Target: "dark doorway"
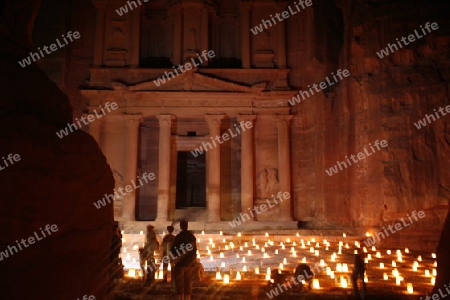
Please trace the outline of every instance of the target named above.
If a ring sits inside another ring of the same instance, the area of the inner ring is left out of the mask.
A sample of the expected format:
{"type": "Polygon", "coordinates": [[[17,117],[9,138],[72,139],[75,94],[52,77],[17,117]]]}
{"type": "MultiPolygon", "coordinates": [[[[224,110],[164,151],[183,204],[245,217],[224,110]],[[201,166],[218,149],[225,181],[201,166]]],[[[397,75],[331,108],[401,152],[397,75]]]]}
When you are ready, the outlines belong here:
{"type": "Polygon", "coordinates": [[[179,151],[177,154],[177,173],[176,196],[176,209],[190,207],[206,207],[206,165],[205,154],[196,156],[198,157],[193,156],[191,152],[187,151],[179,151]]]}

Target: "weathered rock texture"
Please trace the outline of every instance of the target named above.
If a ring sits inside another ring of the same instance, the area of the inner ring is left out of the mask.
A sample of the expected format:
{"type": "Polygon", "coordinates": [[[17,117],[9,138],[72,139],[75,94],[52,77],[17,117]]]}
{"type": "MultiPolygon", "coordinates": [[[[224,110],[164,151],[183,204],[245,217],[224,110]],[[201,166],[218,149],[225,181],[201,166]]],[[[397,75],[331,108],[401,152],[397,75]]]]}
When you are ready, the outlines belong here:
{"type": "MultiPolygon", "coordinates": [[[[294,86],[304,89],[310,84],[319,82],[340,68],[349,70],[352,76],[327,91],[305,100],[293,108],[297,115],[294,122],[292,154],[294,186],[297,186],[297,217],[325,225],[351,225],[357,227],[377,227],[397,222],[415,210],[425,210],[426,217],[386,239],[385,244],[430,251],[434,250],[447,213],[450,186],[449,177],[449,117],[443,117],[421,129],[415,128],[414,123],[449,103],[449,66],[450,28],[447,14],[450,4],[446,1],[369,1],[322,1],[314,11],[305,11],[304,17],[290,19],[291,81],[294,86]],[[375,141],[385,139],[389,146],[358,163],[330,177],[324,171],[351,154],[356,154],[375,141]],[[381,59],[375,53],[398,40],[411,34],[427,22],[437,22],[440,29],[381,59]]],[[[439,264],[441,272],[440,283],[449,282],[448,271],[448,233],[444,233],[441,240],[439,264]]]]}
{"type": "Polygon", "coordinates": [[[93,295],[98,299],[111,299],[109,288],[109,251],[113,220],[112,205],[98,210],[92,204],[106,193],[113,190],[113,178],[106,160],[93,138],[82,132],[75,132],[60,140],[54,133],[72,122],[72,108],[66,96],[45,75],[35,64],[22,69],[17,62],[29,55],[31,43],[31,32],[40,1],[4,1],[0,10],[0,95],[0,158],[11,154],[20,154],[21,160],[0,171],[0,188],[2,195],[0,202],[0,252],[8,253],[8,246],[14,246],[20,251],[0,261],[0,287],[2,299],[76,299],[85,295],[93,295]],[[36,233],[42,238],[40,229],[56,223],[58,231],[19,250],[16,241],[27,240],[36,233]]]}
{"type": "MultiPolygon", "coordinates": [[[[445,0],[422,1],[396,0],[317,0],[311,9],[304,10],[286,20],[288,38],[287,48],[291,87],[305,91],[310,84],[319,83],[338,69],[348,69],[352,76],[294,106],[291,111],[295,116],[292,125],[292,176],[296,219],[312,222],[315,226],[340,227],[360,227],[378,229],[382,226],[397,222],[415,210],[424,210],[427,217],[382,241],[387,245],[406,246],[423,250],[435,250],[447,214],[450,185],[449,150],[449,115],[418,129],[413,124],[435,110],[449,103],[449,76],[450,22],[448,18],[449,2],[445,0]],[[408,36],[427,22],[437,22],[440,29],[381,59],[375,54],[397,39],[408,36]],[[325,171],[347,156],[358,153],[377,140],[386,140],[389,146],[333,176],[328,176],[325,171]]],[[[445,271],[450,269],[445,254],[450,252],[446,239],[449,230],[447,222],[438,254],[440,272],[435,286],[450,281],[445,271]]],[[[66,78],[72,87],[83,84],[81,74],[87,72],[86,62],[72,58],[71,71],[77,73],[66,78]]],[[[238,0],[218,1],[223,12],[238,13],[238,0]]],[[[71,101],[78,108],[74,115],[81,115],[81,98],[72,90],[71,101]]],[[[80,49],[78,58],[88,58],[90,42],[86,41],[86,47],[80,49]]],[[[84,0],[85,8],[80,16],[93,16],[92,9],[84,0]]],[[[87,29],[86,22],[79,22],[87,29]]]]}

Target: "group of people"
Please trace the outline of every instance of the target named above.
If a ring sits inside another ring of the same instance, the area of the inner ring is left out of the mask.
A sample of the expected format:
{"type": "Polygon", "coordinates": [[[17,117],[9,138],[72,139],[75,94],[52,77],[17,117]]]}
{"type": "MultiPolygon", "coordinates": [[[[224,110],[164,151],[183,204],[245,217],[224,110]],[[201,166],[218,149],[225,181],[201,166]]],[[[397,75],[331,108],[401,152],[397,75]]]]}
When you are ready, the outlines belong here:
{"type": "Polygon", "coordinates": [[[180,220],[180,226],[181,232],[177,235],[173,235],[174,229],[173,225],[167,226],[168,234],[164,236],[160,247],[154,227],[150,225],[147,228],[147,232],[144,247],[139,249],[140,257],[140,262],[141,268],[144,274],[144,285],[151,285],[155,279],[155,273],[158,268],[155,263],[155,254],[160,253],[160,257],[163,264],[163,282],[168,282],[168,267],[170,263],[172,273],[171,280],[175,292],[178,296],[180,300],[190,300],[192,292],[191,288],[193,276],[200,264],[196,258],[197,249],[195,236],[188,230],[188,222],[184,220],[180,220]]]}

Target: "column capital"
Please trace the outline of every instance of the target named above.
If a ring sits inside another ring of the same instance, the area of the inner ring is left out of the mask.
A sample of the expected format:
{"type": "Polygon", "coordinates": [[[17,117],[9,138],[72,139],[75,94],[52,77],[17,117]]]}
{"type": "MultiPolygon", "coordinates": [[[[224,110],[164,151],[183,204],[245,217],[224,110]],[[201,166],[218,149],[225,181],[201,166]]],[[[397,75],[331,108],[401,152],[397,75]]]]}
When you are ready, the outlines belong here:
{"type": "Polygon", "coordinates": [[[176,118],[174,115],[158,115],[156,116],[159,121],[159,126],[162,127],[171,127],[171,126],[173,122],[176,118]]]}
{"type": "Polygon", "coordinates": [[[242,115],[237,115],[237,120],[238,122],[245,121],[249,121],[254,122],[252,121],[256,120],[257,115],[249,114],[240,114],[242,115]]]}
{"type": "Polygon", "coordinates": [[[242,0],[240,1],[239,2],[239,6],[241,10],[250,10],[253,5],[253,0],[242,0]]]}
{"type": "Polygon", "coordinates": [[[290,126],[290,123],[294,116],[292,115],[275,115],[273,116],[276,121],[278,126],[282,125],[286,125],[284,126],[288,127],[290,126]]]}
{"type": "Polygon", "coordinates": [[[134,126],[139,126],[143,119],[141,114],[138,114],[134,115],[125,115],[125,119],[127,124],[127,126],[136,125],[134,126]]]}
{"type": "Polygon", "coordinates": [[[278,12],[282,12],[283,11],[287,8],[288,2],[289,1],[282,1],[275,3],[275,6],[278,11],[278,12]]]}
{"type": "Polygon", "coordinates": [[[109,0],[92,0],[92,1],[94,5],[97,9],[106,9],[109,2],[109,0]]]}
{"type": "Polygon", "coordinates": [[[220,114],[216,115],[205,115],[205,118],[209,126],[211,127],[215,126],[216,127],[220,126],[221,122],[221,120],[226,116],[223,114],[220,114]]]}

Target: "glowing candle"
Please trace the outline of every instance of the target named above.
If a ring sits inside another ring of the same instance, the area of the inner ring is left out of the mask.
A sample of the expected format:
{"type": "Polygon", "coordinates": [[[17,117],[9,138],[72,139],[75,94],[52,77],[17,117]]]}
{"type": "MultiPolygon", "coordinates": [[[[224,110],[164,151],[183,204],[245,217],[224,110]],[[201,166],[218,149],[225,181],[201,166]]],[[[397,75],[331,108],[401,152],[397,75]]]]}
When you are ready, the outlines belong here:
{"type": "Polygon", "coordinates": [[[346,237],[346,233],[343,233],[343,237],[345,238],[346,237]]]}
{"type": "Polygon", "coordinates": [[[143,231],[140,231],[140,235],[143,235],[144,234],[143,231]]]}
{"type": "Polygon", "coordinates": [[[283,270],[283,263],[280,263],[279,266],[279,270],[283,270]]]}
{"type": "Polygon", "coordinates": [[[390,255],[391,255],[391,250],[387,250],[387,254],[390,255]]]}
{"type": "Polygon", "coordinates": [[[247,267],[248,266],[244,265],[242,270],[243,272],[247,272],[247,267]]]}
{"type": "Polygon", "coordinates": [[[384,269],[384,263],[380,262],[380,269],[384,269]]]}
{"type": "Polygon", "coordinates": [[[249,256],[253,255],[252,254],[251,250],[248,250],[247,255],[249,256]]]}
{"type": "Polygon", "coordinates": [[[248,247],[248,243],[246,241],[244,244],[244,247],[248,247]]]}
{"type": "Polygon", "coordinates": [[[223,236],[223,231],[220,231],[220,235],[223,236]]]}
{"type": "Polygon", "coordinates": [[[431,279],[431,283],[434,287],[435,283],[435,277],[432,277],[431,279]]]}
{"type": "Polygon", "coordinates": [[[319,250],[315,250],[314,254],[316,255],[314,256],[319,256],[319,250]]]}
{"type": "Polygon", "coordinates": [[[236,280],[240,280],[239,281],[241,280],[241,275],[239,271],[237,271],[236,276],[236,280]]]}
{"type": "Polygon", "coordinates": [[[255,272],[254,270],[255,274],[259,274],[260,272],[259,271],[259,267],[255,267],[255,272]]]}
{"type": "Polygon", "coordinates": [[[225,284],[229,284],[230,280],[229,279],[229,275],[227,274],[225,274],[223,279],[223,283],[225,284]]]}
{"type": "Polygon", "coordinates": [[[278,249],[276,249],[275,252],[276,255],[278,255],[278,249]]]}
{"type": "Polygon", "coordinates": [[[228,251],[229,249],[228,245],[225,245],[225,250],[228,251]]]}
{"type": "Polygon", "coordinates": [[[313,238],[312,237],[311,242],[315,243],[317,241],[315,240],[317,239],[313,238]]]}
{"type": "Polygon", "coordinates": [[[409,248],[405,248],[405,253],[409,253],[409,248]]]}
{"type": "Polygon", "coordinates": [[[348,266],[345,262],[342,266],[342,272],[348,272],[349,271],[348,266]]]}
{"type": "Polygon", "coordinates": [[[306,257],[303,257],[301,262],[304,263],[306,263],[307,262],[306,257]]]}
{"type": "Polygon", "coordinates": [[[135,278],[136,276],[136,270],[134,268],[130,268],[128,272],[128,277],[135,278]]]}
{"type": "Polygon", "coordinates": [[[432,258],[435,259],[436,258],[436,254],[434,253],[432,253],[432,258]]]}
{"type": "Polygon", "coordinates": [[[211,254],[210,258],[210,261],[213,261],[213,256],[211,254]]]}
{"type": "Polygon", "coordinates": [[[245,263],[246,261],[245,257],[242,257],[242,263],[245,263]]]}
{"type": "Polygon", "coordinates": [[[367,283],[368,283],[368,277],[366,274],[364,277],[364,282],[367,283]]]}
{"type": "Polygon", "coordinates": [[[240,237],[241,237],[241,232],[238,232],[237,236],[240,237]]]}
{"type": "Polygon", "coordinates": [[[239,253],[236,253],[236,258],[240,258],[239,253]]]}
{"type": "Polygon", "coordinates": [[[392,263],[392,267],[396,267],[396,263],[393,259],[392,263]]]}
{"type": "Polygon", "coordinates": [[[269,237],[269,235],[267,231],[265,234],[265,237],[269,237]]]}
{"type": "Polygon", "coordinates": [[[318,279],[313,279],[312,285],[313,289],[320,289],[320,284],[318,279]]]}
{"type": "Polygon", "coordinates": [[[320,262],[320,266],[323,267],[325,266],[325,263],[323,259],[321,259],[320,262]]]}
{"type": "Polygon", "coordinates": [[[240,246],[239,250],[242,251],[243,251],[243,246],[240,246]]]}
{"type": "Polygon", "coordinates": [[[310,253],[314,253],[314,247],[310,247],[310,253]]]}
{"type": "Polygon", "coordinates": [[[376,251],[376,247],[374,246],[373,245],[371,249],[374,253],[376,251]]]}
{"type": "Polygon", "coordinates": [[[427,270],[425,270],[425,275],[426,277],[430,277],[431,275],[430,276],[430,272],[427,268],[427,270]]]}
{"type": "Polygon", "coordinates": [[[290,238],[287,238],[286,242],[289,243],[291,242],[290,238]]]}
{"type": "Polygon", "coordinates": [[[224,258],[224,253],[222,252],[221,251],[219,257],[222,258],[224,258]]]}
{"type": "Polygon", "coordinates": [[[216,280],[222,280],[222,277],[220,271],[216,271],[216,277],[215,275],[216,280]]]}
{"type": "Polygon", "coordinates": [[[336,266],[336,272],[342,272],[342,264],[340,263],[339,262],[336,266]]]}
{"type": "Polygon", "coordinates": [[[422,261],[422,257],[419,255],[417,258],[417,259],[420,263],[422,261]]]}
{"type": "Polygon", "coordinates": [[[384,280],[388,280],[388,274],[387,273],[383,273],[383,278],[384,280]]]}
{"type": "Polygon", "coordinates": [[[413,288],[413,287],[412,283],[407,283],[407,292],[408,294],[412,294],[414,293],[413,288]]]}
{"type": "Polygon", "coordinates": [[[341,276],[340,279],[340,281],[341,287],[346,288],[347,288],[348,284],[347,283],[347,279],[345,277],[341,276]]]}
{"type": "Polygon", "coordinates": [[[399,273],[397,269],[395,267],[392,271],[392,275],[395,277],[399,277],[399,273]]]}
{"type": "Polygon", "coordinates": [[[400,277],[396,277],[396,285],[400,285],[401,283],[401,278],[400,277]]]}
{"type": "Polygon", "coordinates": [[[159,270],[159,277],[158,275],[159,279],[163,279],[163,270],[159,270]]]}
{"type": "Polygon", "coordinates": [[[285,257],[283,260],[283,264],[286,265],[287,263],[287,259],[285,257]]]}
{"type": "Polygon", "coordinates": [[[225,268],[226,264],[225,262],[221,262],[221,267],[224,268],[225,268]]]}
{"type": "Polygon", "coordinates": [[[381,258],[381,253],[379,252],[376,253],[376,258],[381,258]]]}

